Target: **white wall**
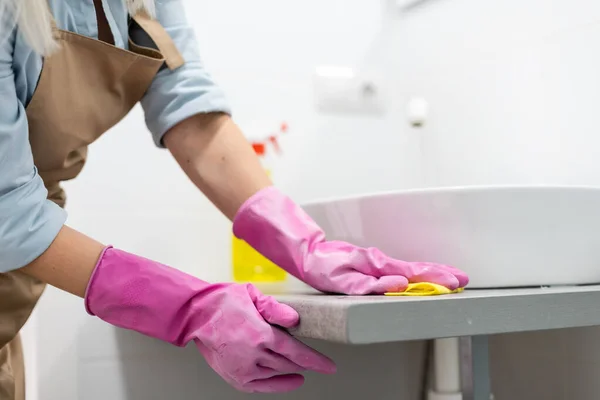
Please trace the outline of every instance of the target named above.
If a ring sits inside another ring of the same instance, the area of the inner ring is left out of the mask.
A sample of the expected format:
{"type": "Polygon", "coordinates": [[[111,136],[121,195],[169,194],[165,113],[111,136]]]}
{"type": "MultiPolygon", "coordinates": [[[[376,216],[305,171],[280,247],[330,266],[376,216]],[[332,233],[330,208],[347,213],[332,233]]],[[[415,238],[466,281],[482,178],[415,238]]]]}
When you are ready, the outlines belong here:
{"type": "Polygon", "coordinates": [[[528,184],[599,185],[600,181],[600,165],[597,161],[598,135],[597,111],[600,104],[599,76],[600,57],[595,50],[600,42],[600,3],[592,0],[502,0],[425,0],[421,6],[397,15],[393,30],[394,55],[391,63],[398,102],[402,104],[411,96],[422,96],[430,102],[432,118],[422,131],[423,184],[429,186],[508,184],[528,184]]]}
{"type": "MultiPolygon", "coordinates": [[[[292,131],[283,143],[285,154],[275,168],[275,181],[298,201],[330,196],[429,185],[498,183],[597,183],[600,176],[594,157],[595,106],[600,103],[596,73],[599,61],[582,39],[597,36],[598,5],[589,0],[527,0],[436,0],[387,20],[390,43],[379,37],[381,4],[372,0],[306,0],[300,3],[265,0],[189,1],[188,12],[197,27],[206,64],[229,94],[241,126],[260,120],[288,120],[292,131]],[[390,113],[382,117],[335,117],[319,115],[313,110],[311,83],[314,67],[323,64],[365,64],[365,54],[369,62],[382,65],[391,83],[390,113]],[[431,102],[433,119],[421,130],[408,129],[404,121],[404,104],[413,95],[424,96],[431,102]],[[569,34],[560,40],[552,40],[567,26],[569,34]],[[384,52],[369,52],[374,40],[384,52]]],[[[70,224],[107,243],[165,262],[208,280],[229,279],[229,225],[191,185],[167,153],[154,149],[137,110],[91,149],[89,163],[79,179],[68,184],[70,224]]],[[[233,392],[212,373],[193,349],[174,349],[136,335],[115,330],[84,314],[81,302],[55,290],[47,290],[29,335],[35,337],[37,362],[30,362],[31,384],[41,400],[60,399],[236,399],[247,397],[233,392]]],[[[542,398],[563,399],[567,389],[572,397],[593,398],[598,389],[594,374],[600,374],[600,346],[594,339],[597,329],[493,338],[494,375],[498,399],[542,398]],[[582,367],[566,367],[568,360],[582,367]]],[[[340,362],[340,374],[333,378],[310,376],[306,390],[279,398],[417,399],[423,347],[418,343],[353,348],[313,343],[340,362]]]]}

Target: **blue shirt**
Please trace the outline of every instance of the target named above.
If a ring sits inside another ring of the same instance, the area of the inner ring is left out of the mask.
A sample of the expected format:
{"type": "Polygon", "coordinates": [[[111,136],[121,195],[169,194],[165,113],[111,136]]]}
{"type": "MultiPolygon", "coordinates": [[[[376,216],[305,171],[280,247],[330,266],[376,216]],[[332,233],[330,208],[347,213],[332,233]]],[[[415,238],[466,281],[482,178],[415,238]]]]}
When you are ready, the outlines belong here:
{"type": "MultiPolygon", "coordinates": [[[[46,199],[47,191],[34,165],[28,138],[28,126],[25,108],[33,95],[42,69],[42,57],[33,52],[16,27],[7,38],[0,38],[0,272],[5,272],[23,267],[41,255],[50,245],[65,222],[66,215],[63,209],[46,199]]],[[[181,121],[198,113],[215,112],[230,112],[224,95],[204,69],[198,51],[198,47],[193,30],[186,20],[182,0],[160,0],[156,2],[158,19],[170,35],[186,61],[185,65],[175,70],[163,69],[156,77],[141,102],[145,115],[146,123],[156,144],[161,147],[161,138],[169,129],[181,121]]],[[[93,0],[49,0],[51,9],[59,28],[94,38],[99,37],[93,0]]],[[[126,48],[128,41],[128,14],[123,0],[103,0],[104,7],[117,47],[126,48]]]]}

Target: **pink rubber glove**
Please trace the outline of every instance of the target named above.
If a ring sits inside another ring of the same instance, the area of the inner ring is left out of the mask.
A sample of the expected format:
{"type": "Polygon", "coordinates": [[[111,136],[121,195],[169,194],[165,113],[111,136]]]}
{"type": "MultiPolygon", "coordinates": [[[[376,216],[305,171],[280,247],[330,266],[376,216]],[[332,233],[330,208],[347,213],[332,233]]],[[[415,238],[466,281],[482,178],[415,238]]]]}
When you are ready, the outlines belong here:
{"type": "Polygon", "coordinates": [[[295,339],[278,327],[291,328],[299,323],[299,316],[292,308],[261,294],[253,285],[219,284],[210,284],[167,266],[121,251],[108,247],[102,255],[89,283],[85,298],[86,310],[90,313],[115,326],[133,330],[178,346],[184,346],[192,340],[210,366],[233,387],[246,392],[284,392],[293,390],[303,385],[304,379],[300,372],[310,370],[322,373],[335,373],[335,366],[332,361],[295,339]]]}
{"type": "Polygon", "coordinates": [[[259,192],[246,201],[239,210],[234,220],[233,230],[237,237],[244,240],[260,253],[295,277],[323,292],[347,294],[351,295],[382,294],[389,291],[403,291],[409,283],[426,282],[440,284],[453,290],[468,285],[468,277],[464,272],[452,267],[430,263],[400,261],[388,257],[375,248],[364,249],[341,241],[326,241],[324,232],[299,206],[272,186],[259,192]]]}

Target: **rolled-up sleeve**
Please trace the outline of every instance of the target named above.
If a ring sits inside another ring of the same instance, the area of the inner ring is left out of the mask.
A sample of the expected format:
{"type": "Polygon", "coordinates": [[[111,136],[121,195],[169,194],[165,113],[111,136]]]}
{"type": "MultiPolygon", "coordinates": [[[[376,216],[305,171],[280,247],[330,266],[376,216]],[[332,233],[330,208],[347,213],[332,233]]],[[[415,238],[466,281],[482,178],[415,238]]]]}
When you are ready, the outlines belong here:
{"type": "Polygon", "coordinates": [[[157,7],[157,18],[170,36],[181,53],[185,61],[184,65],[175,70],[163,69],[157,76],[141,102],[145,115],[147,125],[153,136],[155,143],[162,148],[162,137],[171,127],[192,116],[201,113],[222,112],[230,115],[231,111],[224,94],[204,68],[199,52],[198,43],[193,29],[187,21],[183,4],[181,0],[163,0],[156,3],[157,7]]]}
{"type": "Polygon", "coordinates": [[[0,272],[5,272],[21,268],[37,258],[50,246],[66,220],[66,213],[59,207],[46,199],[47,193],[42,180],[35,169],[28,137],[28,125],[24,107],[17,96],[12,68],[13,40],[0,40],[0,272]]]}

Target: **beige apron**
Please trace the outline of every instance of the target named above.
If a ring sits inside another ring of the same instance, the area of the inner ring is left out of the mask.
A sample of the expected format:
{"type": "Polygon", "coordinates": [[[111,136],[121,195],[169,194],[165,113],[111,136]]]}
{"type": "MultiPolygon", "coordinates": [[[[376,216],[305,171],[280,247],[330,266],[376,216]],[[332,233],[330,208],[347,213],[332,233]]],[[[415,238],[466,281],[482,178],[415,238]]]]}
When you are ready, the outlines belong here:
{"type": "MultiPolygon", "coordinates": [[[[109,43],[114,43],[100,0],[95,1],[100,41],[55,28],[54,32],[61,46],[59,51],[44,59],[43,69],[34,96],[26,108],[29,127],[29,137],[35,164],[48,190],[48,198],[63,207],[66,199],[59,182],[75,178],[81,170],[86,160],[87,146],[120,121],[141,99],[161,67],[176,69],[184,62],[171,39],[160,24],[144,15],[138,15],[131,20],[130,37],[145,38],[159,50],[137,45],[130,39],[130,51],[118,48],[109,43]]],[[[25,396],[23,356],[18,333],[27,320],[46,285],[18,271],[0,274],[0,400],[23,400],[25,396]]]]}

